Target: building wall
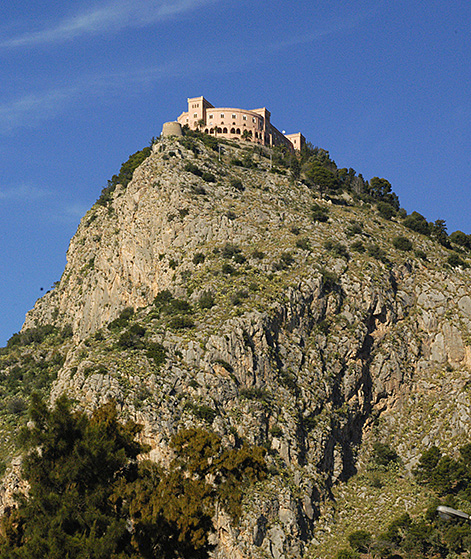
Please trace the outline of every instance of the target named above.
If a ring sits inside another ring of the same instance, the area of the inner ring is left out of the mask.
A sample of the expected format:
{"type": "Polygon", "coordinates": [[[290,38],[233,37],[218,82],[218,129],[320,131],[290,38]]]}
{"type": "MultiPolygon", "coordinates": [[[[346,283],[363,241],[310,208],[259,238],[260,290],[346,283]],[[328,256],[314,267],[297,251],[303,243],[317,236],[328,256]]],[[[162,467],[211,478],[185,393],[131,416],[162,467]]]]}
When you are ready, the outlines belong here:
{"type": "Polygon", "coordinates": [[[202,132],[230,139],[237,139],[244,138],[257,144],[270,146],[275,145],[281,145],[291,149],[301,149],[301,133],[294,134],[300,147],[296,147],[289,137],[284,135],[270,123],[271,113],[265,108],[250,110],[235,108],[216,108],[203,97],[188,98],[188,111],[181,114],[178,118],[178,122],[183,126],[188,125],[190,129],[198,129],[202,132]]]}

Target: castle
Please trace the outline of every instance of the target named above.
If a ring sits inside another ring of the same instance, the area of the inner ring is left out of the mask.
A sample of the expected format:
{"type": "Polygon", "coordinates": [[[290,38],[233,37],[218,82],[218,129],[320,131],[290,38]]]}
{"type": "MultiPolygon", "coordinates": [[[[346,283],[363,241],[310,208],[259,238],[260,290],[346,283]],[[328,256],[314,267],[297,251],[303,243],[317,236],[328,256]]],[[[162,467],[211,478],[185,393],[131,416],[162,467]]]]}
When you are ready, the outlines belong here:
{"type": "Polygon", "coordinates": [[[291,150],[301,150],[305,142],[304,136],[300,133],[286,135],[275,128],[270,121],[271,113],[265,108],[247,110],[236,108],[216,108],[202,96],[188,99],[188,111],[181,114],[177,120],[181,126],[188,125],[189,128],[194,130],[198,129],[202,132],[229,139],[245,139],[264,146],[284,146],[291,150]]]}

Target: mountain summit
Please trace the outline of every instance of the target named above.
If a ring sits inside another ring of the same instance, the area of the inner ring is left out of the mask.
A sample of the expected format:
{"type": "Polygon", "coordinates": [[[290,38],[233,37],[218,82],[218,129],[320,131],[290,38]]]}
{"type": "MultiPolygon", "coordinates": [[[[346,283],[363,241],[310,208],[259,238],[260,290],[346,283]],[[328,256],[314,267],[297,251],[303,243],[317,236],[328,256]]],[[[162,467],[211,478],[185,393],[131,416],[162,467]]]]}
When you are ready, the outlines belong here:
{"type": "Polygon", "coordinates": [[[142,455],[166,469],[174,457],[173,437],[186,428],[216,434],[225,449],[263,449],[267,473],[250,483],[240,482],[241,509],[234,515],[222,497],[212,512],[212,555],[222,558],[334,557],[349,533],[367,528],[378,533],[405,511],[414,518],[426,508],[429,497],[413,475],[423,452],[435,447],[452,456],[467,441],[470,415],[471,276],[467,266],[466,236],[447,236],[442,223],[429,224],[420,214],[405,214],[385,178],[366,181],[352,169],[338,169],[327,152],[308,145],[301,154],[230,140],[222,140],[187,130],[182,138],[164,137],[130,158],[82,220],[68,250],[66,268],[60,281],[27,315],[23,330],[12,338],[1,353],[5,478],[0,500],[4,510],[11,505],[11,492],[19,487],[17,451],[11,434],[27,420],[24,403],[33,388],[53,402],[66,394],[88,413],[113,400],[121,417],[143,425],[139,440],[147,446],[142,455]]]}

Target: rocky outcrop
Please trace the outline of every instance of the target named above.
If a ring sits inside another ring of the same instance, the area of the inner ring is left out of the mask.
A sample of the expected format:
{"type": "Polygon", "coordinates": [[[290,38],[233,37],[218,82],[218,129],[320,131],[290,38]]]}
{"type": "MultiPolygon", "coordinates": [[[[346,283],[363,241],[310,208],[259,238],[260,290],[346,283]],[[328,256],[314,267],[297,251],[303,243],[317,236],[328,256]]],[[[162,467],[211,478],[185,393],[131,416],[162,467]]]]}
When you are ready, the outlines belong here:
{"type": "Polygon", "coordinates": [[[179,427],[200,424],[217,431],[230,446],[242,440],[267,447],[271,476],[245,496],[244,518],[234,527],[222,509],[215,515],[217,558],[270,557],[277,559],[302,556],[313,540],[326,501],[334,485],[343,482],[364,465],[370,444],[378,440],[394,445],[409,470],[425,447],[435,443],[452,449],[466,437],[471,408],[469,397],[471,312],[471,274],[465,269],[446,269],[446,249],[431,240],[404,229],[398,221],[384,221],[372,208],[345,195],[337,205],[322,199],[315,201],[328,211],[329,222],[314,221],[310,212],[314,196],[308,187],[286,175],[270,172],[270,160],[261,152],[254,155],[257,167],[248,169],[229,163],[240,157],[243,147],[227,144],[221,161],[199,141],[196,150],[180,139],[163,138],[136,172],[127,188],[118,187],[108,206],[95,205],[84,217],[68,251],[66,267],[59,285],[36,304],[26,317],[25,329],[41,324],[72,325],[75,340],[51,393],[53,399],[65,390],[90,409],[113,397],[123,413],[144,424],[143,438],[151,447],[150,456],[157,461],[168,461],[168,439],[179,427]],[[143,325],[147,341],[162,343],[166,351],[166,362],[158,367],[140,350],[125,351],[116,344],[118,334],[106,327],[126,306],[136,309],[130,323],[143,325]],[[152,304],[157,294],[165,289],[192,304],[191,327],[176,326],[152,304]],[[396,250],[391,241],[398,234],[409,236],[420,254],[396,250]],[[188,170],[189,162],[215,178],[208,181],[188,170]],[[363,247],[374,244],[388,257],[377,258],[363,247]],[[210,294],[215,305],[200,305],[203,294],[210,294]],[[427,436],[413,437],[419,428],[427,436]]]}

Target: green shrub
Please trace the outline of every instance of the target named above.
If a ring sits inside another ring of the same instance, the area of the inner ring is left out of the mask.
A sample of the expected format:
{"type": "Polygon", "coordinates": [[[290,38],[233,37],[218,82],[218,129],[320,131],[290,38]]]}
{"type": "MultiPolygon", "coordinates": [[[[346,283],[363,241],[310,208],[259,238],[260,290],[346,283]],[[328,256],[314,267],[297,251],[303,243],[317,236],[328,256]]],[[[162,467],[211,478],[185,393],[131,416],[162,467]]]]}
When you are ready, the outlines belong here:
{"type": "Polygon", "coordinates": [[[223,263],[221,270],[222,272],[223,273],[227,275],[235,275],[236,273],[236,272],[235,268],[228,263],[223,263]]]}
{"type": "Polygon", "coordinates": [[[415,256],[423,260],[428,260],[427,253],[422,250],[419,249],[414,251],[415,256]]]}
{"type": "Polygon", "coordinates": [[[195,325],[193,320],[189,317],[185,315],[177,315],[170,320],[169,324],[170,328],[177,330],[182,329],[186,329],[193,328],[195,325]]]}
{"type": "Polygon", "coordinates": [[[311,250],[310,242],[309,238],[305,237],[303,237],[296,240],[296,247],[301,249],[304,250],[311,250]]]}
{"type": "Polygon", "coordinates": [[[265,389],[261,388],[252,387],[250,388],[240,389],[240,397],[250,400],[254,400],[269,403],[271,402],[272,398],[271,394],[265,389]]]}
{"type": "Polygon", "coordinates": [[[351,249],[359,253],[364,253],[366,249],[362,241],[358,240],[360,241],[356,241],[351,245],[351,249]]]}
{"type": "Polygon", "coordinates": [[[191,404],[187,406],[192,412],[195,416],[210,424],[213,422],[217,414],[216,410],[215,410],[209,406],[202,404],[203,405],[191,404]]]}
{"type": "Polygon", "coordinates": [[[408,228],[416,232],[420,233],[424,235],[430,235],[430,226],[426,219],[419,213],[414,211],[412,214],[408,216],[404,219],[403,224],[408,228]]]}
{"type": "Polygon", "coordinates": [[[336,559],[360,559],[360,557],[359,553],[353,550],[349,549],[341,549],[336,553],[335,558],[336,559]]]}
{"type": "Polygon", "coordinates": [[[373,444],[373,460],[376,465],[381,466],[387,466],[393,462],[397,462],[399,457],[398,457],[397,453],[386,444],[378,442],[373,444]]]}
{"type": "Polygon", "coordinates": [[[411,241],[406,237],[402,236],[398,236],[394,238],[392,242],[394,247],[399,250],[404,251],[411,251],[413,247],[413,245],[411,241]]]}
{"type": "Polygon", "coordinates": [[[234,306],[237,306],[243,303],[243,301],[247,299],[249,296],[247,290],[239,290],[231,297],[231,301],[234,306]]]}
{"type": "Polygon", "coordinates": [[[118,346],[123,349],[141,349],[144,345],[142,339],[145,336],[146,330],[145,328],[138,324],[134,324],[126,331],[121,334],[118,341],[118,346]]]}
{"type": "Polygon", "coordinates": [[[322,268],[320,271],[322,278],[324,292],[329,292],[333,291],[338,285],[339,279],[336,273],[322,268]]]}
{"type": "Polygon", "coordinates": [[[199,305],[201,309],[209,309],[213,307],[215,303],[215,301],[214,297],[210,291],[204,291],[200,296],[198,302],[199,305]]]}
{"type": "Polygon", "coordinates": [[[470,266],[458,255],[459,254],[453,253],[448,256],[447,261],[448,265],[452,267],[460,267],[467,268],[470,266]]]}
{"type": "Polygon", "coordinates": [[[166,356],[166,350],[163,345],[157,342],[148,342],[146,345],[146,356],[154,361],[155,365],[159,366],[165,362],[166,356]]]}
{"type": "Polygon", "coordinates": [[[345,233],[348,238],[350,238],[356,235],[360,235],[363,233],[363,229],[360,223],[354,222],[345,230],[345,233]]]}
{"type": "Polygon", "coordinates": [[[232,178],[230,182],[231,186],[237,190],[242,192],[243,190],[244,192],[245,188],[242,183],[242,181],[238,178],[232,178]]]}
{"type": "Polygon", "coordinates": [[[367,248],[368,255],[384,263],[388,263],[389,262],[387,258],[387,256],[384,250],[379,247],[380,246],[373,244],[369,244],[367,248]]]}
{"type": "Polygon", "coordinates": [[[243,251],[237,246],[231,243],[226,243],[223,247],[221,251],[221,254],[223,258],[230,259],[239,254],[243,251]]]}
{"type": "Polygon", "coordinates": [[[127,325],[130,319],[134,314],[134,309],[131,307],[127,307],[122,310],[118,317],[109,323],[107,327],[110,330],[117,330],[122,328],[127,325]]]}
{"type": "Polygon", "coordinates": [[[203,173],[202,171],[201,177],[205,182],[212,183],[216,182],[216,177],[211,172],[205,171],[203,173]]]}
{"type": "Polygon", "coordinates": [[[313,221],[322,222],[327,222],[329,218],[328,217],[328,209],[323,207],[316,204],[311,205],[311,217],[313,221]]]}
{"type": "Polygon", "coordinates": [[[299,227],[295,226],[291,226],[289,230],[290,230],[291,233],[295,235],[299,235],[300,234],[300,230],[299,227]]]}
{"type": "Polygon", "coordinates": [[[256,249],[252,251],[251,256],[256,259],[262,260],[265,257],[265,253],[257,249],[256,249]]]}
{"type": "Polygon", "coordinates": [[[273,268],[276,270],[280,271],[288,269],[294,262],[294,258],[290,252],[286,252],[282,254],[281,254],[280,258],[278,262],[274,264],[273,268]]]}
{"type": "Polygon", "coordinates": [[[202,253],[196,252],[198,253],[195,253],[192,260],[195,265],[197,265],[205,262],[205,255],[202,253]]]}
{"type": "Polygon", "coordinates": [[[324,244],[324,248],[329,251],[335,256],[340,258],[341,257],[348,259],[349,258],[349,254],[346,246],[339,242],[335,242],[331,240],[327,240],[324,244]]]}
{"type": "Polygon", "coordinates": [[[384,218],[388,220],[392,219],[391,218],[397,214],[397,211],[395,207],[394,207],[390,204],[386,202],[379,201],[377,204],[377,208],[380,215],[384,218]]]}
{"type": "Polygon", "coordinates": [[[276,438],[281,438],[283,434],[283,430],[277,425],[272,426],[269,431],[272,436],[276,438]]]}
{"type": "Polygon", "coordinates": [[[471,248],[471,236],[467,235],[461,231],[455,231],[449,235],[449,240],[453,243],[460,246],[467,248],[471,248]]]}
{"type": "Polygon", "coordinates": [[[195,175],[195,176],[202,177],[203,173],[199,168],[198,166],[191,162],[187,162],[184,167],[184,171],[189,172],[195,175]]]}
{"type": "Polygon", "coordinates": [[[371,543],[372,538],[371,533],[365,530],[358,530],[348,535],[348,539],[349,543],[353,550],[363,553],[368,553],[368,548],[371,543]]]}
{"type": "Polygon", "coordinates": [[[240,253],[233,255],[233,260],[238,264],[242,264],[247,261],[244,255],[240,253]]]}
{"type": "Polygon", "coordinates": [[[104,206],[108,205],[112,198],[113,193],[117,185],[120,184],[125,187],[126,187],[131,180],[135,170],[151,153],[151,147],[146,147],[129,156],[128,160],[122,164],[118,175],[113,175],[107,186],[102,191],[100,196],[97,201],[97,204],[104,206]]]}

